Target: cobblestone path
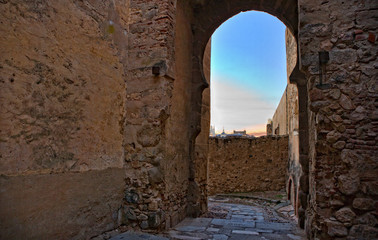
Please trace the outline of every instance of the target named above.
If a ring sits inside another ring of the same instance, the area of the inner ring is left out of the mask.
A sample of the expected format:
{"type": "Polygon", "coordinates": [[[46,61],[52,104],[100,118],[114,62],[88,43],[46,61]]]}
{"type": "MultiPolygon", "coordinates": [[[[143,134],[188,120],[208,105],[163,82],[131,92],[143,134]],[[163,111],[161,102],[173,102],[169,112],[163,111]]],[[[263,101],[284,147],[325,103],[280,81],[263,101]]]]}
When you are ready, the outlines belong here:
{"type": "Polygon", "coordinates": [[[282,240],[296,240],[305,239],[303,232],[298,228],[293,220],[283,218],[273,211],[267,211],[266,208],[234,203],[215,202],[211,201],[209,204],[210,213],[213,213],[214,218],[204,218],[186,219],[175,227],[168,233],[170,239],[195,240],[205,239],[224,240],[253,240],[257,239],[282,240]],[[216,218],[217,215],[223,218],[216,218]]]}
{"type": "Polygon", "coordinates": [[[306,239],[303,231],[298,228],[293,218],[289,217],[291,211],[290,206],[278,205],[277,211],[271,206],[269,207],[244,200],[240,200],[241,203],[231,203],[225,202],[229,199],[211,199],[209,202],[209,212],[206,216],[199,218],[187,218],[175,227],[160,236],[155,236],[142,233],[128,232],[111,238],[111,240],[124,240],[128,239],[133,240],[166,240],[170,239],[177,240],[246,240],[264,239],[269,240],[299,240],[306,239]]]}

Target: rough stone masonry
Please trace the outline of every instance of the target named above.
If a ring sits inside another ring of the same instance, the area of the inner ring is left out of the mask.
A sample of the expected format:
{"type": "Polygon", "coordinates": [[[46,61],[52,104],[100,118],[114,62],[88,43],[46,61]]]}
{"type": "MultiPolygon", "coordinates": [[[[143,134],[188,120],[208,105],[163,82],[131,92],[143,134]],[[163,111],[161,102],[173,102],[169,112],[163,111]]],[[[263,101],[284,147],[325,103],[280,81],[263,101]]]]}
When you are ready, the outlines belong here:
{"type": "Polygon", "coordinates": [[[206,164],[200,164],[198,160],[206,156],[206,147],[198,148],[206,141],[208,130],[207,118],[202,106],[208,106],[209,98],[204,62],[204,53],[212,33],[226,20],[241,11],[254,10],[264,11],[277,17],[283,22],[294,37],[297,45],[297,60],[289,79],[298,88],[299,154],[298,182],[299,224],[305,228],[309,239],[372,239],[377,238],[378,143],[377,139],[378,125],[377,96],[377,0],[367,0],[117,0],[111,1],[89,0],[30,0],[0,0],[0,7],[0,164],[0,239],[87,239],[124,224],[136,228],[158,231],[176,224],[187,215],[195,216],[206,210],[206,164]],[[319,54],[322,50],[328,52],[330,60],[323,65],[325,86],[319,85],[319,54]]]}
{"type": "Polygon", "coordinates": [[[252,139],[234,137],[224,138],[210,138],[209,142],[208,169],[209,174],[208,181],[208,194],[212,195],[220,193],[245,192],[256,191],[278,191],[286,188],[286,184],[288,161],[288,136],[269,136],[252,139]]]}

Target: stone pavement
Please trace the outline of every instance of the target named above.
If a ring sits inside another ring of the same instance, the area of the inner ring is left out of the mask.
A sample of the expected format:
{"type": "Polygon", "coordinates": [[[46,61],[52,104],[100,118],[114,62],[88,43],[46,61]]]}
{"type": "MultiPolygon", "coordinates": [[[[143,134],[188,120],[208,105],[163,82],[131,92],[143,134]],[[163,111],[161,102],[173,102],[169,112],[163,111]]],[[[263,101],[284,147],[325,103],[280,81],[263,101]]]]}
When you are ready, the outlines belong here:
{"type": "Polygon", "coordinates": [[[305,239],[303,231],[298,228],[294,222],[289,220],[285,221],[277,215],[267,212],[262,208],[247,205],[232,203],[209,202],[209,208],[219,208],[228,212],[225,218],[187,218],[171,230],[169,231],[168,235],[170,239],[191,240],[209,239],[220,240],[252,240],[257,239],[286,240],[284,239],[295,240],[305,239]]]}
{"type": "MultiPolygon", "coordinates": [[[[246,205],[239,203],[228,203],[212,199],[209,202],[209,212],[211,217],[195,218],[187,218],[179,224],[165,233],[164,236],[154,236],[143,233],[127,232],[111,238],[111,240],[140,240],[144,239],[151,240],[206,240],[210,239],[217,240],[253,240],[257,239],[276,240],[299,240],[306,239],[303,231],[299,229],[293,219],[288,218],[281,216],[272,208],[268,209],[263,207],[246,205]]],[[[285,211],[290,208],[288,206],[284,206],[285,211]]]]}
{"type": "Polygon", "coordinates": [[[115,236],[110,239],[111,240],[167,240],[169,239],[161,236],[155,236],[150,234],[144,233],[135,232],[131,231],[129,231],[115,236]]]}

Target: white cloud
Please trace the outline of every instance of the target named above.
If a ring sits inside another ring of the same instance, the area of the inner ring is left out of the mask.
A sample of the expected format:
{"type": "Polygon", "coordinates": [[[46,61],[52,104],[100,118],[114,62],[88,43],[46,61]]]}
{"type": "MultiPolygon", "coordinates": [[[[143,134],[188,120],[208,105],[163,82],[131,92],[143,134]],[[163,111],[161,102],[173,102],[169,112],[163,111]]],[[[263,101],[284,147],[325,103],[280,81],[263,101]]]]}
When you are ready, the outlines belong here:
{"type": "Polygon", "coordinates": [[[223,81],[211,81],[211,124],[220,130],[224,127],[226,131],[237,130],[251,129],[251,126],[261,125],[261,126],[266,124],[267,120],[273,116],[276,107],[270,102],[266,100],[259,94],[237,85],[232,85],[223,81]]]}

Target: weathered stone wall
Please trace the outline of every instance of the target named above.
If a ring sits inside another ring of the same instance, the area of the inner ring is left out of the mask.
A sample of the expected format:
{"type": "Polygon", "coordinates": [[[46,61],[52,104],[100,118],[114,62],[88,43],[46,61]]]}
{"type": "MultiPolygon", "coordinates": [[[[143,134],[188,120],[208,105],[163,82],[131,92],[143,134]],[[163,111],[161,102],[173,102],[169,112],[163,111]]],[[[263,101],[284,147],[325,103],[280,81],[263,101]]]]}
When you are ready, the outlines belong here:
{"type": "Polygon", "coordinates": [[[1,191],[0,196],[0,239],[74,239],[78,240],[85,239],[99,235],[103,232],[112,230],[118,226],[117,217],[117,213],[124,195],[124,170],[117,168],[111,168],[103,170],[76,172],[9,176],[2,175],[0,178],[1,191]]]}
{"type": "Polygon", "coordinates": [[[124,160],[123,137],[126,89],[125,78],[127,65],[128,1],[93,1],[84,3],[79,1],[23,1],[14,0],[0,2],[0,42],[1,46],[0,59],[0,168],[1,180],[0,207],[0,239],[81,239],[93,236],[117,226],[116,216],[125,191],[123,164],[124,160]]]}
{"type": "Polygon", "coordinates": [[[130,18],[129,65],[126,109],[127,113],[125,130],[126,166],[126,179],[127,191],[122,214],[122,223],[143,229],[155,229],[160,230],[176,224],[186,216],[190,161],[189,146],[190,93],[191,85],[191,31],[190,27],[191,11],[188,2],[167,0],[150,0],[146,1],[130,1],[130,18]]]}
{"type": "Polygon", "coordinates": [[[300,24],[299,37],[301,68],[305,73],[309,92],[309,100],[308,105],[310,137],[309,166],[309,176],[303,178],[309,178],[309,190],[306,228],[311,239],[328,239],[348,236],[348,239],[376,239],[378,235],[376,212],[378,175],[377,112],[377,50],[377,1],[362,0],[340,1],[325,1],[321,5],[319,1],[299,0],[300,24]],[[326,66],[326,75],[322,82],[329,85],[319,86],[319,64],[318,51],[328,51],[330,59],[326,66]]]}
{"type": "MultiPolygon", "coordinates": [[[[207,198],[208,194],[207,191],[208,169],[209,133],[208,129],[210,129],[210,87],[203,91],[202,96],[201,121],[201,131],[196,138],[195,144],[194,163],[193,169],[194,181],[191,187],[191,191],[189,193],[189,197],[188,201],[192,203],[188,209],[189,216],[195,217],[206,212],[207,210],[207,198]]],[[[203,73],[206,80],[210,86],[210,74],[211,42],[211,38],[206,47],[203,59],[203,73]]]]}
{"type": "Polygon", "coordinates": [[[295,38],[287,28],[285,34],[286,51],[287,71],[288,83],[286,91],[287,95],[288,132],[289,138],[289,159],[288,172],[289,178],[287,184],[287,192],[291,202],[295,209],[295,213],[298,214],[298,206],[299,202],[298,199],[299,179],[301,175],[301,166],[299,162],[299,117],[298,94],[298,90],[296,84],[290,83],[289,77],[297,63],[297,46],[295,38]]]}
{"type": "Polygon", "coordinates": [[[273,135],[287,135],[288,133],[288,119],[287,98],[288,100],[287,91],[287,87],[286,87],[278,105],[272,118],[272,131],[273,135]]]}
{"type": "MultiPolygon", "coordinates": [[[[243,10],[263,10],[275,15],[285,23],[299,42],[298,49],[298,64],[290,76],[290,83],[296,83],[298,88],[299,148],[299,161],[302,171],[299,181],[300,189],[298,195],[300,203],[299,215],[300,225],[303,226],[305,218],[309,238],[327,239],[349,234],[349,237],[358,236],[374,238],[374,225],[368,211],[353,207],[350,198],[361,198],[370,203],[376,195],[373,190],[377,183],[376,164],[377,151],[376,147],[375,110],[374,100],[376,96],[375,86],[377,71],[374,62],[376,58],[376,13],[377,1],[311,1],[307,0],[295,1],[258,1],[228,0],[209,1],[196,1],[195,9],[194,38],[198,49],[194,49],[194,56],[203,51],[210,34],[226,19],[243,10]],[[352,209],[355,214],[371,220],[365,221],[357,217],[358,226],[350,227],[352,220],[345,222],[335,221],[335,214],[340,207],[331,204],[333,199],[352,209]],[[319,81],[318,52],[322,50],[330,51],[330,62],[326,65],[327,76],[324,81],[332,84],[330,88],[316,88],[315,80],[319,81]],[[354,179],[354,184],[344,184],[348,186],[364,186],[361,190],[357,190],[352,195],[345,192],[340,186],[344,179],[354,179]],[[332,135],[336,133],[336,140],[332,135]],[[341,160],[346,158],[355,160],[341,160]]],[[[201,78],[197,75],[194,79],[196,84],[200,84],[201,78]]]]}
{"type": "Polygon", "coordinates": [[[296,84],[290,83],[290,76],[294,69],[297,63],[297,46],[295,38],[287,28],[285,32],[287,71],[287,79],[288,83],[273,117],[272,124],[266,126],[268,127],[272,127],[272,135],[282,135],[286,134],[289,136],[288,145],[289,159],[288,168],[287,189],[288,197],[295,209],[295,213],[298,214],[299,201],[298,200],[299,184],[300,186],[299,180],[302,173],[301,170],[301,166],[299,160],[300,156],[299,151],[299,117],[298,94],[298,90],[296,84]]]}
{"type": "Polygon", "coordinates": [[[301,175],[301,166],[299,162],[299,128],[298,123],[299,125],[298,116],[299,118],[298,103],[298,92],[296,84],[289,84],[287,87],[287,93],[288,99],[287,103],[288,113],[288,124],[289,146],[289,161],[288,170],[289,174],[292,178],[294,186],[294,191],[293,196],[295,197],[290,199],[294,207],[297,208],[297,196],[299,184],[299,178],[301,175]]]}
{"type": "Polygon", "coordinates": [[[198,200],[187,198],[203,191],[200,181],[201,191],[195,188],[197,179],[196,155],[201,152],[195,140],[201,132],[203,109],[204,90],[207,86],[203,65],[205,49],[213,31],[230,17],[242,11],[251,10],[265,11],[276,16],[284,22],[299,42],[298,49],[300,66],[296,65],[289,79],[298,86],[299,160],[302,172],[299,178],[299,218],[306,226],[309,238],[328,239],[347,236],[351,238],[377,238],[375,207],[377,195],[377,112],[376,108],[377,50],[377,4],[375,0],[326,1],[296,0],[226,0],[188,1],[184,0],[82,1],[35,1],[5,0],[0,2],[1,35],[0,70],[0,163],[1,185],[0,202],[1,238],[10,239],[84,239],[125,224],[138,228],[161,229],[175,224],[188,213],[188,199],[193,203],[198,200]],[[330,60],[326,65],[325,86],[317,87],[319,80],[318,52],[324,50],[330,52],[330,60]]]}
{"type": "MultiPolygon", "coordinates": [[[[274,114],[272,124],[268,124],[267,127],[273,126],[275,130],[271,135],[275,136],[288,135],[288,153],[289,159],[288,168],[287,191],[289,199],[295,208],[295,212],[297,213],[298,204],[297,197],[299,183],[299,179],[301,175],[301,166],[299,162],[299,124],[298,91],[296,85],[288,83],[280,102],[274,114]]],[[[295,50],[296,52],[296,47],[291,45],[291,52],[287,53],[288,58],[292,57],[293,51],[296,58],[295,50]]],[[[296,63],[288,61],[288,72],[292,71],[296,63]]],[[[290,34],[291,39],[286,41],[295,41],[294,37],[290,34]]]]}
{"type": "Polygon", "coordinates": [[[122,135],[126,86],[124,81],[127,39],[122,28],[127,28],[125,8],[125,3],[110,4],[99,1],[90,7],[74,2],[57,1],[52,3],[46,1],[40,2],[11,1],[1,5],[1,29],[5,34],[1,34],[1,105],[1,154],[0,170],[2,174],[11,175],[69,171],[99,170],[111,167],[123,167],[122,135]]]}
{"type": "Polygon", "coordinates": [[[285,189],[286,184],[288,160],[288,136],[270,136],[253,139],[239,138],[209,138],[209,177],[208,182],[209,190],[209,195],[220,193],[256,191],[277,190],[285,189]]]}

